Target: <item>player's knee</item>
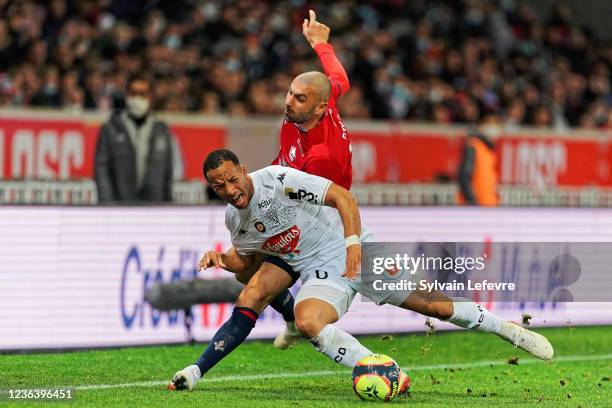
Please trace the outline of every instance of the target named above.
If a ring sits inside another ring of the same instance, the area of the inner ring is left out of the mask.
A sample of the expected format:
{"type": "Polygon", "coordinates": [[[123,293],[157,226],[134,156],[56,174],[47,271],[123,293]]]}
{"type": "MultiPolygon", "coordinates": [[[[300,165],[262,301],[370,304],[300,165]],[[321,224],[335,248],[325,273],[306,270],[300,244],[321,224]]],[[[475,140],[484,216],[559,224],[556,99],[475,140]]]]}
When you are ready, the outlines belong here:
{"type": "Polygon", "coordinates": [[[437,310],[438,318],[442,320],[446,320],[451,318],[454,312],[453,306],[453,302],[436,302],[437,306],[437,310]]]}
{"type": "Polygon", "coordinates": [[[425,308],[425,312],[424,314],[430,317],[437,318],[443,320],[447,320],[452,316],[453,312],[452,302],[426,302],[424,306],[425,308]]]}
{"type": "Polygon", "coordinates": [[[310,339],[316,336],[320,333],[323,328],[325,324],[315,317],[309,316],[296,316],[296,322],[295,320],[296,327],[301,334],[305,337],[310,339]]]}
{"type": "Polygon", "coordinates": [[[236,303],[237,306],[247,307],[251,308],[255,310],[262,310],[270,303],[273,298],[265,289],[257,286],[247,286],[240,294],[236,303]]]}

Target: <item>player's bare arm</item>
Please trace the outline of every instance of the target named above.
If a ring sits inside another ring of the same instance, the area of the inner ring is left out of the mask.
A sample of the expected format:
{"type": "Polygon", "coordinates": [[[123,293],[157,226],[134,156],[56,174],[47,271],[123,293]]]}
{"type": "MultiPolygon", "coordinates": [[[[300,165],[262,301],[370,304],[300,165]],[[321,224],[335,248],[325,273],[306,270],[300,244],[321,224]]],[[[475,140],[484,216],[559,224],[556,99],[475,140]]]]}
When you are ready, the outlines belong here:
{"type": "Polygon", "coordinates": [[[325,196],[324,204],[337,209],[340,215],[344,229],[344,235],[347,240],[347,246],[346,269],[344,276],[350,279],[355,278],[359,273],[361,262],[361,248],[359,240],[361,233],[361,224],[359,210],[357,200],[349,191],[338,185],[332,183],[325,196]]]}

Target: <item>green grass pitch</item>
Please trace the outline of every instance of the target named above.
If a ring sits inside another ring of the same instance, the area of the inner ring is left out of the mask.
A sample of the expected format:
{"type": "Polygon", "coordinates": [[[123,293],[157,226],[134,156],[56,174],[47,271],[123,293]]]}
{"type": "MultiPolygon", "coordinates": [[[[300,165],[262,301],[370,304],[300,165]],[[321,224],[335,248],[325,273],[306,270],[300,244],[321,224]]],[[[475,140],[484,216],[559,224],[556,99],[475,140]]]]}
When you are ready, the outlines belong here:
{"type": "MultiPolygon", "coordinates": [[[[219,407],[296,407],[365,406],[370,403],[358,401],[351,388],[350,370],[331,362],[305,342],[288,351],[276,351],[269,342],[252,341],[243,345],[211,371],[193,392],[170,392],[164,388],[173,373],[194,361],[203,349],[203,345],[135,348],[55,354],[0,355],[0,389],[69,386],[75,388],[75,400],[69,403],[53,402],[52,407],[100,406],[219,407]]],[[[362,342],[375,352],[388,354],[410,373],[412,380],[411,397],[391,401],[395,406],[446,407],[612,407],[612,327],[565,327],[538,330],[549,338],[556,350],[555,360],[551,363],[537,361],[494,336],[481,333],[463,332],[361,337],[362,342]],[[509,364],[507,360],[518,357],[518,365],[509,364]]],[[[32,402],[9,403],[5,393],[0,400],[0,405],[25,406],[32,402]]]]}

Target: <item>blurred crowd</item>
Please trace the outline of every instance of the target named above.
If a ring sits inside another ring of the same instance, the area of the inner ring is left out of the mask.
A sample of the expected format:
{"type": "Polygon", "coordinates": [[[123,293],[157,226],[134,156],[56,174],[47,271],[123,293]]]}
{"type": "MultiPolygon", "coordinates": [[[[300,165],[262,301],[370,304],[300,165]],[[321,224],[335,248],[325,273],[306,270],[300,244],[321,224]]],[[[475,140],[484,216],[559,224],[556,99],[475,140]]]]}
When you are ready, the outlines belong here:
{"type": "Polygon", "coordinates": [[[338,103],[345,118],[377,118],[444,123],[474,123],[489,114],[499,115],[507,127],[526,125],[564,130],[573,127],[591,128],[612,127],[611,92],[612,44],[599,40],[589,28],[577,25],[568,6],[557,2],[546,16],[539,16],[529,5],[513,0],[375,0],[369,1],[341,0],[333,2],[238,0],[177,0],[167,1],[133,0],[0,0],[0,106],[43,106],[79,110],[84,109],[109,110],[123,107],[126,81],[131,74],[146,71],[154,77],[154,110],[235,115],[282,114],[285,93],[292,78],[303,71],[321,68],[312,49],[301,34],[301,24],[310,7],[317,11],[318,19],[332,28],[330,40],[348,73],[353,88],[338,103]]]}

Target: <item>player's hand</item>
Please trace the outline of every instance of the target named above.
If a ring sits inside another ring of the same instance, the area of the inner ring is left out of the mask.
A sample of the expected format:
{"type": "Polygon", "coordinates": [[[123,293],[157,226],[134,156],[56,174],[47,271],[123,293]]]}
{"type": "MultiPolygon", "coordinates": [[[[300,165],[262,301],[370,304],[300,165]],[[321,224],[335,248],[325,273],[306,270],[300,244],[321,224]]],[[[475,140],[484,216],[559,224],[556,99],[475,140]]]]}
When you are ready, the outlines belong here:
{"type": "Polygon", "coordinates": [[[359,275],[361,266],[361,246],[356,244],[350,246],[347,248],[346,265],[346,270],[342,276],[350,279],[354,279],[359,275]]]}
{"type": "Polygon", "coordinates": [[[328,26],[317,21],[316,20],[316,15],[313,10],[309,10],[309,19],[304,19],[303,24],[303,34],[304,36],[313,48],[318,44],[323,43],[327,43],[329,37],[330,29],[328,26]]]}
{"type": "Polygon", "coordinates": [[[198,267],[198,271],[204,270],[213,266],[224,269],[228,267],[223,263],[222,258],[222,254],[218,252],[214,251],[207,251],[204,255],[199,262],[198,267]]]}

